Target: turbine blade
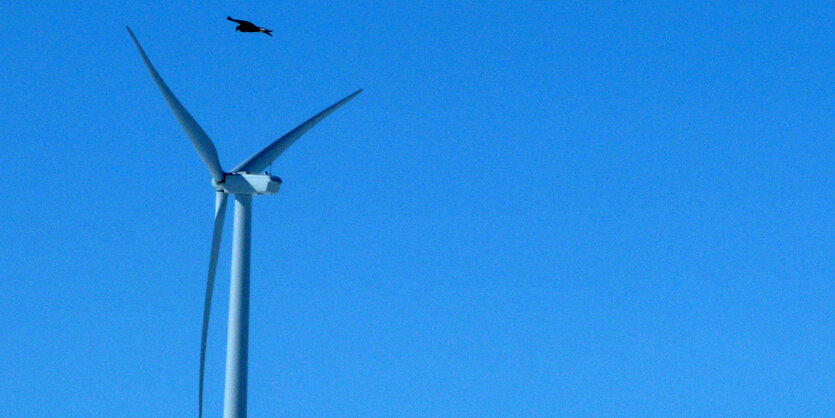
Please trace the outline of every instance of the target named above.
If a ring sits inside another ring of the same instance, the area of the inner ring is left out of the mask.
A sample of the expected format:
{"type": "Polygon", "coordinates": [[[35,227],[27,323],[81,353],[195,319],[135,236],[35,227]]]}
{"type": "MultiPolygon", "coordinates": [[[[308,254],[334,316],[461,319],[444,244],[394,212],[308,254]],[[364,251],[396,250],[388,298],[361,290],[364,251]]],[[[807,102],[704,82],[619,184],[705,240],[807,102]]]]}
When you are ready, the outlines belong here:
{"type": "Polygon", "coordinates": [[[259,173],[269,166],[272,162],[288,148],[301,136],[309,130],[316,124],[362,92],[361,88],[343,99],[319,113],[289,132],[266,147],[251,156],[229,172],[240,172],[259,173]]]}
{"type": "Polygon", "coordinates": [[[185,131],[199,155],[208,168],[214,180],[219,182],[223,180],[225,174],[220,165],[216,149],[210,138],[179,101],[163,80],[152,64],[130,28],[126,27],[154,81],[177,119],[185,131]]]}
{"type": "Polygon", "coordinates": [[[208,329],[212,300],[214,283],[219,250],[223,228],[227,202],[227,194],[218,190],[216,193],[216,209],[214,227],[206,286],[203,317],[201,341],[200,362],[199,389],[199,416],[202,417],[203,401],[204,375],[207,343],[208,329]]]}

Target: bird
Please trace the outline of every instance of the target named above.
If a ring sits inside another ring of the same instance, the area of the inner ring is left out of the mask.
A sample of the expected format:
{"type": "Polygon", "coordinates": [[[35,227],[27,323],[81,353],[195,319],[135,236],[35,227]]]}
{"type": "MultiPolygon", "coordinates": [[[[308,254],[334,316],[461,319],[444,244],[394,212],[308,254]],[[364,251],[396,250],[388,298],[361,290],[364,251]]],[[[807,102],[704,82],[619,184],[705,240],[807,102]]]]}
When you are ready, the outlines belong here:
{"type": "Polygon", "coordinates": [[[236,31],[245,32],[261,32],[266,34],[272,36],[271,34],[272,30],[257,26],[248,21],[234,19],[228,15],[227,20],[240,24],[236,27],[236,31]]]}

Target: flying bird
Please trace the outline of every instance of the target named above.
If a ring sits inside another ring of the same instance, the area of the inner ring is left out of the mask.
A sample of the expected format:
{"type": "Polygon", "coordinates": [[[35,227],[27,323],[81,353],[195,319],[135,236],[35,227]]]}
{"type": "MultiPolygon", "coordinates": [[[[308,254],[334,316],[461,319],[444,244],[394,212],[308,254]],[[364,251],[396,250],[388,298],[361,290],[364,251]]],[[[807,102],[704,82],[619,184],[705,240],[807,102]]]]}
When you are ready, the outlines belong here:
{"type": "Polygon", "coordinates": [[[236,31],[245,32],[261,32],[266,34],[272,37],[271,32],[273,31],[262,27],[259,27],[248,21],[234,19],[228,16],[227,20],[240,24],[236,27],[236,31]]]}

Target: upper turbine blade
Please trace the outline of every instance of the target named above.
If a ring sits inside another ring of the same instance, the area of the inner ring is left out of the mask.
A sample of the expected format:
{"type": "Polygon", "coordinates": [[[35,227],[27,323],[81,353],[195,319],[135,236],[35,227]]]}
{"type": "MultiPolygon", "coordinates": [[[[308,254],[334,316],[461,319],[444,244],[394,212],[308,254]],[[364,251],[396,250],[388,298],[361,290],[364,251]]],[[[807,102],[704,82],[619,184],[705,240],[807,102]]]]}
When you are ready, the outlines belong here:
{"type": "Polygon", "coordinates": [[[139,51],[144,62],[155,82],[175,116],[189,137],[193,145],[208,168],[214,180],[219,182],[223,180],[225,174],[220,165],[216,149],[210,138],[179,101],[168,87],[155,69],[135,36],[129,27],[126,27],[136,46],[139,51]]]}
{"type": "Polygon", "coordinates": [[[260,151],[254,154],[240,164],[229,172],[241,172],[258,173],[262,171],[266,168],[281,154],[299,138],[316,124],[362,92],[362,88],[353,93],[319,113],[275,141],[260,151]]]}
{"type": "Polygon", "coordinates": [[[212,299],[215,275],[218,258],[218,254],[222,235],[228,195],[222,191],[217,191],[216,198],[216,209],[213,235],[210,255],[205,297],[201,340],[200,363],[199,390],[199,416],[202,417],[203,401],[204,376],[208,330],[212,299]]]}

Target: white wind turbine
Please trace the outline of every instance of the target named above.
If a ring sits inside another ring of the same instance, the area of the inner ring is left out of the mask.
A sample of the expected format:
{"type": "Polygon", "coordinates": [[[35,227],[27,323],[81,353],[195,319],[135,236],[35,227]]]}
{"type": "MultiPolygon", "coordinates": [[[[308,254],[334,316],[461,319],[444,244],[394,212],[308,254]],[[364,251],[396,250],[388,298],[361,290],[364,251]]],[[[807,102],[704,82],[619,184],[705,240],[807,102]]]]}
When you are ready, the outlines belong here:
{"type": "Polygon", "coordinates": [[[245,160],[227,173],[221,167],[215,146],[209,137],[178,100],[155,69],[131,30],[126,27],[153,79],[169,106],[211,174],[216,194],[215,217],[204,306],[200,359],[199,398],[199,415],[202,416],[202,407],[206,345],[214,281],[228,194],[235,195],[235,203],[228,326],[224,412],[225,417],[246,417],[247,390],[248,328],[250,285],[250,252],[252,196],[276,194],[281,184],[280,178],[267,174],[260,174],[281,154],[300,137],[320,121],[363,91],[358,90],[319,113],[245,160]]]}

